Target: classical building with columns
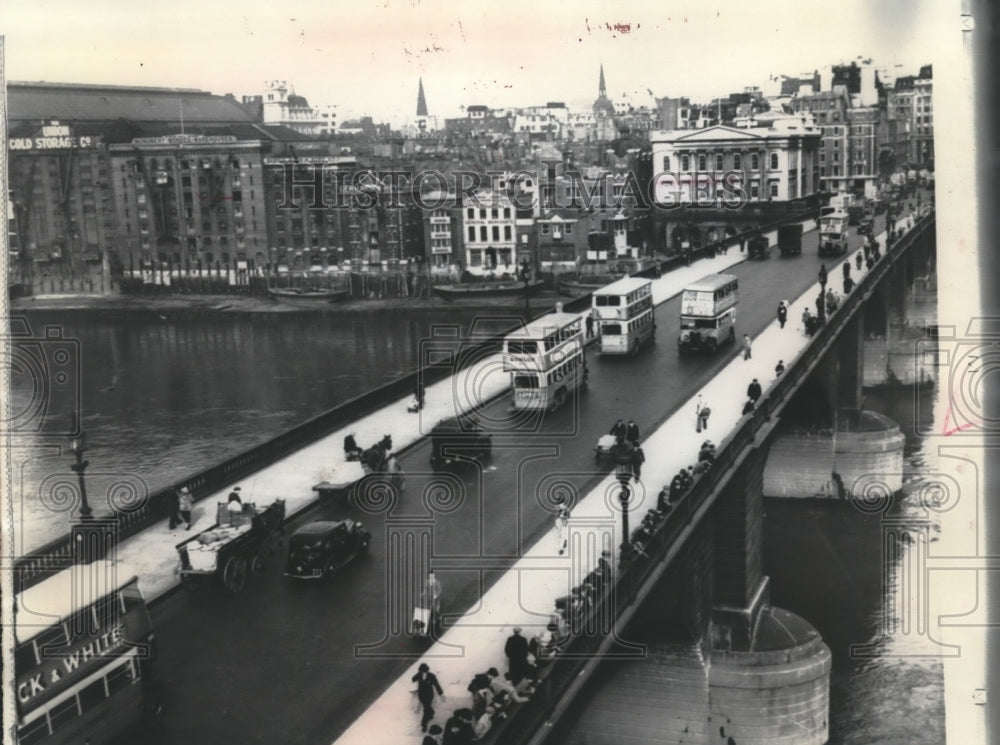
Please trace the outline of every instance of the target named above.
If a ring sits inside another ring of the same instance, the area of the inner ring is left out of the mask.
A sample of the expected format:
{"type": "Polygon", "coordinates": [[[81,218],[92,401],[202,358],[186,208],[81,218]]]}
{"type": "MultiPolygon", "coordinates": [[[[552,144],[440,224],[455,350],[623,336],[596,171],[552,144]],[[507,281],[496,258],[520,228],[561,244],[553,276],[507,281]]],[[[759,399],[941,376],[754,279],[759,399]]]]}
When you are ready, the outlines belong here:
{"type": "Polygon", "coordinates": [[[653,193],[658,203],[665,206],[682,205],[712,207],[737,207],[748,203],[792,201],[810,196],[819,189],[819,165],[818,156],[821,134],[809,117],[774,119],[769,126],[754,126],[743,128],[721,125],[691,130],[664,131],[651,133],[654,178],[653,193]]]}

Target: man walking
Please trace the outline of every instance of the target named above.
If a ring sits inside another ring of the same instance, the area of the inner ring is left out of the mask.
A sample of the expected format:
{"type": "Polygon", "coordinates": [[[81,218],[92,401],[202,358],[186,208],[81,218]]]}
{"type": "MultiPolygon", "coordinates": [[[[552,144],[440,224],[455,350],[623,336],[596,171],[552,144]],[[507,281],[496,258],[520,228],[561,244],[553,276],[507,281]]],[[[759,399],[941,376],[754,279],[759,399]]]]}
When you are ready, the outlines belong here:
{"type": "Polygon", "coordinates": [[[515,686],[529,673],[528,653],[529,655],[528,641],[521,635],[522,629],[514,626],[512,635],[506,640],[504,651],[507,658],[511,684],[515,686]]]}
{"type": "Polygon", "coordinates": [[[747,393],[748,397],[753,403],[755,407],[762,394],[762,388],[757,379],[755,377],[748,386],[747,393]]]}
{"type": "Polygon", "coordinates": [[[788,310],[786,303],[782,299],[779,303],[777,310],[777,319],[779,323],[781,328],[783,329],[787,320],[787,316],[788,310]]]}
{"type": "Polygon", "coordinates": [[[438,696],[444,697],[443,691],[435,674],[429,671],[429,666],[425,663],[421,663],[416,674],[410,679],[417,684],[417,697],[422,707],[421,731],[426,733],[428,723],[433,720],[435,713],[433,706],[435,691],[438,696]]]}
{"type": "Polygon", "coordinates": [[[700,433],[703,429],[707,429],[707,423],[711,412],[710,408],[703,398],[701,394],[699,394],[696,403],[696,433],[700,433]]]}
{"type": "Polygon", "coordinates": [[[783,360],[779,360],[779,362],[775,368],[775,377],[778,378],[784,373],[785,369],[784,365],[783,360]]]}
{"type": "Polygon", "coordinates": [[[592,315],[588,314],[585,319],[586,335],[588,339],[594,337],[594,319],[592,315]]]}
{"type": "Polygon", "coordinates": [[[636,423],[630,419],[626,428],[625,441],[638,448],[639,442],[639,429],[636,423]]]}
{"type": "MultiPolygon", "coordinates": [[[[183,487],[178,496],[178,508],[179,514],[185,525],[185,530],[190,529],[192,519],[193,497],[188,487],[183,487]]],[[[237,491],[240,488],[236,487],[237,491]]]]}
{"type": "Polygon", "coordinates": [[[750,360],[752,356],[751,352],[752,348],[752,342],[750,338],[747,334],[743,334],[743,339],[742,345],[743,351],[743,357],[744,361],[750,360]]]}

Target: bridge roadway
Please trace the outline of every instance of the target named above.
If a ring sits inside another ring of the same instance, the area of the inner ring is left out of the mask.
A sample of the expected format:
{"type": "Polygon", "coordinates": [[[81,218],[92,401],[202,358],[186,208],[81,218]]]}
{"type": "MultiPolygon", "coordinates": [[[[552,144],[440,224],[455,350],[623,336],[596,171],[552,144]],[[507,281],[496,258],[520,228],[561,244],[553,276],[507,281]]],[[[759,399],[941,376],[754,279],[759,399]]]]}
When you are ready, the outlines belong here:
{"type": "MultiPolygon", "coordinates": [[[[141,735],[144,743],[285,743],[289,745],[333,742],[430,644],[406,637],[388,641],[378,657],[357,657],[354,645],[380,642],[386,627],[387,561],[384,549],[385,517],[333,500],[295,521],[288,530],[315,519],[361,518],[374,535],[371,553],[323,583],[296,584],[282,576],[280,557],[238,596],[176,593],[154,606],[153,616],[159,647],[158,675],[166,685],[167,714],[141,735]]],[[[604,358],[589,351],[591,390],[543,419],[537,432],[494,436],[494,455],[485,473],[458,473],[467,494],[454,511],[434,516],[434,557],[474,557],[481,566],[486,556],[493,569],[439,569],[444,614],[463,614],[515,561],[519,552],[531,546],[552,529],[551,514],[542,507],[554,473],[575,475],[568,478],[581,496],[607,475],[594,467],[592,447],[617,417],[634,418],[645,437],[739,353],[738,344],[712,356],[678,356],[675,340],[678,328],[679,298],[675,297],[656,308],[656,342],[634,358],[604,358]]],[[[754,336],[774,320],[778,299],[794,300],[815,282],[821,262],[816,251],[817,233],[804,233],[802,256],[741,263],[732,269],[742,284],[736,331],[754,336]]],[[[417,514],[423,489],[430,481],[429,445],[425,440],[400,457],[408,480],[396,514],[417,514]]],[[[509,396],[487,406],[482,421],[505,420],[509,396]]],[[[840,260],[826,260],[833,288],[840,289],[840,260]]],[[[461,702],[448,701],[439,706],[439,718],[461,702]]],[[[800,333],[798,317],[789,319],[788,333],[800,333]]],[[[676,437],[694,438],[693,426],[676,437]]],[[[861,240],[851,232],[852,252],[861,240]]]]}

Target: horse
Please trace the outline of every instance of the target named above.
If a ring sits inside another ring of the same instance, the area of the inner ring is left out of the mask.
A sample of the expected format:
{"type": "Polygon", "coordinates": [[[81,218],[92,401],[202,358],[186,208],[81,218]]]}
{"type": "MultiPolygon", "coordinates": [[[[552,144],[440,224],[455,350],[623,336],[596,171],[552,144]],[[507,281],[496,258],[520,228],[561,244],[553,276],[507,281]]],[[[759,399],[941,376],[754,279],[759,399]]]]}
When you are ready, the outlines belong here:
{"type": "Polygon", "coordinates": [[[391,435],[385,435],[380,441],[371,447],[363,451],[360,458],[362,465],[367,473],[385,471],[389,455],[392,450],[392,442],[391,435]]]}

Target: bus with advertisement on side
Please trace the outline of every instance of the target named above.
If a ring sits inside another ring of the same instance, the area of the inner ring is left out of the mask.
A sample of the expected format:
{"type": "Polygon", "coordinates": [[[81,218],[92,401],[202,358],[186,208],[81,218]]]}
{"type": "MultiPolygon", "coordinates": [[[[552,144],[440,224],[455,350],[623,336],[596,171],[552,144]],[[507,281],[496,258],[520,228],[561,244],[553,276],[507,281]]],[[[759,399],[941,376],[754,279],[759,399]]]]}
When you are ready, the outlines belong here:
{"type": "Polygon", "coordinates": [[[102,560],[65,569],[16,595],[14,608],[16,736],[18,745],[78,745],[82,743],[97,745],[119,741],[150,712],[152,663],[155,657],[154,636],[149,614],[134,572],[117,562],[102,560]]]}
{"type": "Polygon", "coordinates": [[[573,392],[588,387],[588,374],[584,354],[584,335],[582,318],[576,314],[562,312],[562,304],[556,304],[556,311],[523,326],[505,337],[503,351],[503,371],[510,373],[514,409],[551,410],[560,407],[573,392]]]}
{"type": "Polygon", "coordinates": [[[735,341],[735,310],[739,297],[738,277],[731,274],[711,274],[688,286],[683,290],[681,300],[680,333],[678,339],[679,350],[683,353],[694,350],[713,352],[722,344],[735,341]]]}
{"type": "Polygon", "coordinates": [[[592,295],[592,311],[599,335],[601,354],[636,355],[641,347],[655,338],[655,325],[652,292],[652,280],[638,277],[625,277],[597,290],[592,295]]]}

